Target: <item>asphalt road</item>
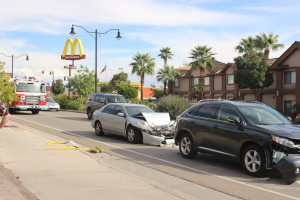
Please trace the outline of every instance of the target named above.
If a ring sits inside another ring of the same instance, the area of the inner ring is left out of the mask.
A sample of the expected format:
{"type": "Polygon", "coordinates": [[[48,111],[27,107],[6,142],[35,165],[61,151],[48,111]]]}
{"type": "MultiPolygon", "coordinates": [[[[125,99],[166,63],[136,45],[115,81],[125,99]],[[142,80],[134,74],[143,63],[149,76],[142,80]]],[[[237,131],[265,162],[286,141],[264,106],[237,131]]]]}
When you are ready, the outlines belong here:
{"type": "MultiPolygon", "coordinates": [[[[148,167],[197,184],[201,186],[204,186],[241,199],[300,199],[300,189],[299,185],[300,181],[296,182],[291,185],[286,185],[276,171],[271,171],[266,177],[260,178],[256,178],[245,175],[239,163],[238,162],[213,155],[199,153],[195,159],[185,159],[181,157],[177,146],[170,146],[160,147],[138,144],[129,144],[126,139],[114,136],[106,136],[100,137],[95,135],[90,123],[85,114],[79,113],[59,111],[61,112],[41,112],[37,115],[33,115],[28,112],[20,112],[13,115],[11,120],[69,139],[86,146],[100,146],[108,153],[148,167]]],[[[199,191],[199,198],[201,198],[201,191],[199,191]]]]}

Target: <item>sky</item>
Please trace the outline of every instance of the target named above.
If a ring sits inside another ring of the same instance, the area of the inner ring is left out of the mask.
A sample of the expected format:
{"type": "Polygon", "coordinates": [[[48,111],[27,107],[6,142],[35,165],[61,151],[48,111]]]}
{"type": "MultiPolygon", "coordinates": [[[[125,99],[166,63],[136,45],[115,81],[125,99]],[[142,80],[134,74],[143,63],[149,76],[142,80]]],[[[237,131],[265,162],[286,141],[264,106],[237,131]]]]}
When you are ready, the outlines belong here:
{"type": "MultiPolygon", "coordinates": [[[[95,70],[95,43],[94,34],[89,34],[85,31],[104,33],[111,29],[119,29],[122,37],[121,41],[116,39],[117,31],[112,30],[105,34],[100,34],[97,41],[98,49],[97,59],[98,63],[98,78],[102,81],[110,81],[113,75],[122,72],[128,73],[128,79],[132,82],[139,82],[140,78],[135,74],[131,73],[132,68],[130,64],[137,53],[149,53],[156,63],[154,76],[146,75],[145,80],[145,86],[155,83],[161,85],[156,79],[156,74],[163,66],[163,60],[157,56],[161,48],[170,47],[173,54],[172,59],[168,60],[168,64],[176,68],[181,67],[185,64],[191,62],[190,53],[195,47],[205,45],[212,48],[211,50],[215,55],[216,60],[224,63],[233,62],[235,57],[239,55],[234,49],[243,38],[257,35],[263,32],[279,35],[278,42],[284,44],[284,48],[270,54],[270,58],[277,58],[294,42],[300,40],[300,22],[299,17],[300,1],[296,0],[160,0],[77,0],[53,0],[49,1],[41,0],[11,0],[1,4],[0,33],[0,61],[6,62],[5,71],[10,74],[12,70],[12,56],[13,54],[14,77],[34,76],[39,80],[51,83],[53,78],[49,71],[54,72],[54,79],[61,79],[69,74],[68,69],[64,69],[65,65],[70,65],[71,61],[61,59],[65,42],[68,38],[80,38],[87,58],[75,61],[75,67],[86,66],[91,70],[95,70]],[[72,24],[85,28],[75,27],[76,36],[71,37],[70,32],[72,24]],[[108,69],[100,74],[105,65],[108,69]],[[24,60],[27,58],[23,54],[29,55],[29,61],[24,60]]],[[[78,70],[72,70],[72,77],[78,70]]]]}

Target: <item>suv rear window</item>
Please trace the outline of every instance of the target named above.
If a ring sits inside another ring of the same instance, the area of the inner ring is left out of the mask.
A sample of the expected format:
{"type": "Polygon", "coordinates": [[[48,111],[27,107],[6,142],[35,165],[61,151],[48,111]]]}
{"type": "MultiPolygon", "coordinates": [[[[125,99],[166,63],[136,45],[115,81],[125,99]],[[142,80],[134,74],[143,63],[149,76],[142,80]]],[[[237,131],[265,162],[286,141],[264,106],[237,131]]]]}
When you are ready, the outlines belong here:
{"type": "Polygon", "coordinates": [[[190,111],[188,114],[194,116],[198,117],[202,117],[214,119],[216,114],[216,111],[219,105],[220,104],[205,104],[207,105],[198,106],[190,111]]]}

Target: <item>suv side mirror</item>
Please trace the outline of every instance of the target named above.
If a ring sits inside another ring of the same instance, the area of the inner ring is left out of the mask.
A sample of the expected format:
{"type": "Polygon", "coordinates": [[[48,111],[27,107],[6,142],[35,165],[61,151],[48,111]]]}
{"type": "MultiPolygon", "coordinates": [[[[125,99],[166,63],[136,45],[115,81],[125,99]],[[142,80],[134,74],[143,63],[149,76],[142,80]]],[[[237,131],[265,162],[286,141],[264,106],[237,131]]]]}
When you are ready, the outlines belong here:
{"type": "Polygon", "coordinates": [[[229,116],[227,119],[227,121],[237,124],[240,124],[240,119],[238,117],[234,116],[229,116]]]}

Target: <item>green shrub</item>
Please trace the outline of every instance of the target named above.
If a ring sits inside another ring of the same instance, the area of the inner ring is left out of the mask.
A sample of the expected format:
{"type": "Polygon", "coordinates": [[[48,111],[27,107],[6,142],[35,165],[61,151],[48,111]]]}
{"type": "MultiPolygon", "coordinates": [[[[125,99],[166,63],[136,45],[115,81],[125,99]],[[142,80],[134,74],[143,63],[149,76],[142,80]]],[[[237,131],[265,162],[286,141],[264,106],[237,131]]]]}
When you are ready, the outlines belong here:
{"type": "Polygon", "coordinates": [[[189,102],[185,99],[181,97],[174,95],[171,95],[163,97],[158,101],[157,106],[157,108],[158,112],[167,112],[169,113],[172,120],[175,120],[178,115],[179,115],[185,110],[189,107],[189,102]]]}
{"type": "Polygon", "coordinates": [[[159,89],[152,89],[153,95],[156,99],[159,99],[163,97],[164,95],[164,91],[163,91],[159,89]]]}
{"type": "Polygon", "coordinates": [[[72,98],[67,95],[56,95],[58,96],[53,96],[53,99],[59,104],[60,104],[61,109],[66,109],[67,104],[71,102],[72,100],[72,98]]]}
{"type": "Polygon", "coordinates": [[[73,101],[69,103],[66,105],[66,109],[71,110],[81,110],[82,109],[82,105],[83,105],[81,101],[76,101],[78,100],[74,101],[73,101]]]}
{"type": "Polygon", "coordinates": [[[145,105],[149,107],[153,110],[156,110],[155,105],[156,104],[151,103],[147,100],[142,100],[137,103],[145,105]]]}
{"type": "Polygon", "coordinates": [[[300,114],[296,116],[294,120],[295,123],[300,124],[300,114]]]}
{"type": "Polygon", "coordinates": [[[129,85],[125,86],[123,86],[118,88],[117,90],[119,94],[123,95],[126,99],[130,99],[137,98],[138,94],[137,88],[136,90],[134,87],[133,87],[129,85]]]}

